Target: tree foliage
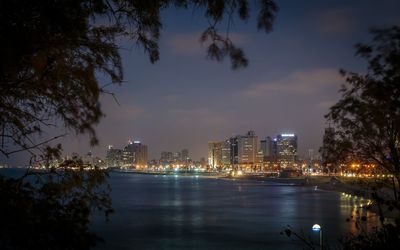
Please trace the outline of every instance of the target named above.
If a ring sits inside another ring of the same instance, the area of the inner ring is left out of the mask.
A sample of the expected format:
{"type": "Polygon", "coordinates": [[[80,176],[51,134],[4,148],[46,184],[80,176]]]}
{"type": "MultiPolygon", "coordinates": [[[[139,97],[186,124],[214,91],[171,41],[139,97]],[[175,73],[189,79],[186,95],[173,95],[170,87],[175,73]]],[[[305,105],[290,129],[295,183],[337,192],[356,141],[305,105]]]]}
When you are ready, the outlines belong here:
{"type": "MultiPolygon", "coordinates": [[[[144,50],[153,64],[159,59],[159,40],[162,27],[161,12],[168,8],[191,9],[197,12],[202,12],[210,24],[201,35],[200,40],[208,45],[207,54],[210,59],[222,60],[226,57],[230,58],[233,70],[247,66],[248,62],[241,48],[236,47],[229,37],[229,33],[222,35],[219,28],[222,21],[226,21],[229,27],[236,15],[241,21],[247,21],[250,16],[250,2],[245,0],[165,0],[149,1],[127,0],[18,0],[0,2],[0,53],[1,57],[0,66],[0,132],[2,143],[0,150],[2,154],[8,156],[19,149],[32,150],[39,142],[35,141],[35,135],[40,134],[47,128],[58,125],[79,133],[89,133],[92,145],[97,143],[94,127],[103,115],[99,101],[99,95],[104,91],[104,86],[110,83],[122,83],[123,73],[117,39],[125,36],[144,50]],[[98,78],[99,74],[109,79],[109,83],[100,83],[98,78]]],[[[258,6],[257,29],[270,32],[277,7],[272,0],[259,0],[258,6]]]]}
{"type": "Polygon", "coordinates": [[[351,145],[348,141],[344,140],[338,140],[339,135],[337,133],[333,128],[330,127],[325,129],[325,132],[323,136],[323,142],[322,146],[319,150],[322,159],[322,163],[325,169],[330,173],[336,172],[340,170],[340,165],[343,164],[349,163],[349,159],[351,155],[350,149],[351,145]]]}
{"type": "Polygon", "coordinates": [[[15,178],[8,178],[0,175],[0,216],[1,220],[0,233],[0,249],[88,249],[94,246],[101,239],[89,230],[90,216],[93,210],[99,210],[105,212],[107,216],[111,211],[110,187],[105,184],[107,173],[96,168],[89,170],[84,170],[82,161],[78,159],[73,159],[64,162],[49,171],[31,171],[22,176],[15,178]]]}
{"type": "MultiPolygon", "coordinates": [[[[82,161],[75,159],[63,162],[55,168],[48,163],[55,158],[60,159],[61,146],[49,147],[47,143],[59,137],[41,139],[44,132],[55,126],[79,134],[90,134],[91,144],[98,143],[94,127],[103,115],[99,99],[100,94],[107,93],[105,87],[110,84],[120,84],[123,80],[123,69],[117,41],[122,37],[127,38],[147,53],[151,64],[159,60],[159,40],[162,27],[161,12],[169,7],[202,12],[209,24],[199,39],[208,46],[206,53],[210,59],[219,61],[229,57],[233,70],[248,66],[248,61],[242,49],[235,46],[227,32],[223,36],[220,30],[221,23],[228,23],[223,31],[228,31],[235,17],[244,22],[250,19],[250,0],[156,0],[152,1],[130,0],[14,0],[0,2],[0,104],[0,154],[7,157],[17,152],[28,151],[33,156],[41,155],[40,159],[46,162],[47,170],[39,172],[29,171],[22,177],[14,179],[0,175],[0,249],[89,249],[99,240],[89,229],[90,214],[93,207],[107,213],[111,211],[110,189],[106,184],[106,172],[98,169],[86,169],[82,161]],[[99,82],[99,76],[107,82],[99,82]]],[[[277,7],[273,0],[258,0],[257,30],[270,31],[277,7]]]]}
{"type": "MultiPolygon", "coordinates": [[[[389,197],[378,195],[376,187],[371,189],[373,203],[365,209],[374,208],[381,224],[372,231],[361,231],[343,238],[341,245],[343,249],[398,249],[400,234],[400,199],[397,192],[400,182],[400,27],[395,26],[387,29],[372,29],[373,41],[369,44],[356,44],[356,55],[366,60],[368,66],[367,71],[360,73],[341,71],[346,81],[340,91],[342,95],[340,100],[332,107],[326,117],[334,126],[335,131],[325,140],[322,148],[327,155],[332,154],[333,157],[327,157],[330,161],[337,162],[345,161],[347,157],[361,162],[367,162],[372,163],[394,176],[393,183],[385,183],[392,187],[394,195],[385,194],[389,197]],[[386,221],[388,212],[392,213],[390,221],[386,221]]],[[[363,217],[361,222],[355,225],[360,225],[369,218],[363,217]]]]}
{"type": "Polygon", "coordinates": [[[337,132],[337,142],[348,144],[349,152],[363,160],[372,162],[394,175],[399,183],[400,179],[400,28],[396,26],[388,29],[375,29],[371,31],[373,35],[373,41],[370,45],[364,44],[359,44],[356,46],[357,52],[356,54],[367,61],[368,65],[366,73],[342,72],[346,80],[346,84],[341,88],[342,98],[331,108],[327,117],[329,121],[333,123],[337,132]]]}

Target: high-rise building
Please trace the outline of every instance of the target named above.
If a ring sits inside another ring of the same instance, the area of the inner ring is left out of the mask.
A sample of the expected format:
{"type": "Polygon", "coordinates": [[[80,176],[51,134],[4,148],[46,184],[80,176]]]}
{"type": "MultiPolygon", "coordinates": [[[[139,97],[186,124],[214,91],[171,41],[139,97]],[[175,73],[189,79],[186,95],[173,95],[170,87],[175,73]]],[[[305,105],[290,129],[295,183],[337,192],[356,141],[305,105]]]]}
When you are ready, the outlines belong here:
{"type": "Polygon", "coordinates": [[[144,166],[146,166],[148,161],[148,147],[140,142],[134,142],[134,144],[136,147],[134,152],[135,154],[135,159],[134,164],[144,166]]]}
{"type": "Polygon", "coordinates": [[[258,138],[254,132],[255,131],[250,131],[245,135],[238,135],[234,137],[229,138],[225,143],[226,151],[224,151],[224,155],[227,157],[228,154],[227,149],[229,146],[229,152],[230,164],[234,165],[237,164],[254,164],[260,162],[260,156],[258,152],[260,147],[259,145],[258,138]]]}
{"type": "Polygon", "coordinates": [[[148,157],[148,150],[147,145],[142,144],[140,141],[133,141],[135,142],[131,142],[124,148],[123,152],[124,162],[127,168],[128,167],[142,167],[147,165],[148,157]]]}
{"type": "Polygon", "coordinates": [[[262,163],[264,160],[264,154],[262,150],[260,149],[259,148],[256,155],[256,159],[255,163],[262,163]]]}
{"type": "Polygon", "coordinates": [[[238,164],[253,164],[257,162],[258,142],[258,137],[256,136],[254,131],[248,131],[248,133],[244,136],[239,136],[238,139],[238,164]]]}
{"type": "Polygon", "coordinates": [[[189,150],[187,149],[183,149],[181,152],[181,159],[182,163],[186,163],[189,162],[189,150]]]}
{"type": "Polygon", "coordinates": [[[226,140],[222,142],[221,153],[221,165],[226,166],[230,165],[231,163],[231,149],[230,140],[226,140]]]}
{"type": "Polygon", "coordinates": [[[180,163],[182,158],[181,153],[182,152],[175,152],[173,155],[173,161],[176,163],[180,163]]]}
{"type": "Polygon", "coordinates": [[[230,164],[234,165],[239,163],[238,154],[238,140],[239,136],[235,136],[237,137],[232,137],[229,139],[230,155],[230,164]]]}
{"type": "Polygon", "coordinates": [[[217,167],[221,167],[222,165],[222,143],[220,142],[215,142],[213,141],[208,143],[208,162],[209,166],[216,168],[217,167]]]}
{"type": "Polygon", "coordinates": [[[171,152],[164,151],[162,152],[161,153],[160,163],[164,164],[168,164],[173,162],[173,153],[171,152]]]}
{"type": "Polygon", "coordinates": [[[111,145],[109,145],[108,148],[106,156],[106,166],[109,167],[118,167],[122,166],[122,161],[123,151],[120,149],[116,149],[111,145]]]}
{"type": "Polygon", "coordinates": [[[286,134],[281,134],[277,136],[276,140],[276,144],[277,154],[278,160],[281,165],[281,167],[290,167],[297,159],[297,137],[295,134],[289,133],[284,133],[286,134]]]}
{"type": "Polygon", "coordinates": [[[268,161],[272,159],[273,157],[273,145],[271,137],[267,136],[265,139],[260,141],[260,150],[261,150],[263,155],[263,159],[264,161],[268,161]]]}
{"type": "Polygon", "coordinates": [[[128,146],[132,144],[130,141],[128,145],[124,147],[122,154],[122,166],[125,168],[133,168],[134,156],[132,149],[133,148],[128,146]]]}
{"type": "Polygon", "coordinates": [[[247,135],[240,135],[230,138],[227,142],[230,148],[230,164],[234,165],[237,164],[254,164],[260,162],[260,158],[258,153],[259,147],[258,137],[256,136],[254,131],[248,131],[247,135]]]}

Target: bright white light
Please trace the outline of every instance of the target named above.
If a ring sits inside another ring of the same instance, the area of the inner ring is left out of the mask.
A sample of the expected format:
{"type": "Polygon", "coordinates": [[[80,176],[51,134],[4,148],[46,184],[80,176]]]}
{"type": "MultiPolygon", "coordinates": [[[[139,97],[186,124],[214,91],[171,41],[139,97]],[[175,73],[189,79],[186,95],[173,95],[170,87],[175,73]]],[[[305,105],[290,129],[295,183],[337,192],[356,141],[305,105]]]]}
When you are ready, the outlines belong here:
{"type": "Polygon", "coordinates": [[[141,143],[141,141],[134,141],[135,144],[137,144],[141,143]]]}
{"type": "Polygon", "coordinates": [[[296,135],[294,134],[281,134],[282,137],[293,137],[296,135]]]}
{"type": "Polygon", "coordinates": [[[312,226],[312,230],[318,232],[321,230],[321,226],[319,224],[315,224],[312,226]]]}

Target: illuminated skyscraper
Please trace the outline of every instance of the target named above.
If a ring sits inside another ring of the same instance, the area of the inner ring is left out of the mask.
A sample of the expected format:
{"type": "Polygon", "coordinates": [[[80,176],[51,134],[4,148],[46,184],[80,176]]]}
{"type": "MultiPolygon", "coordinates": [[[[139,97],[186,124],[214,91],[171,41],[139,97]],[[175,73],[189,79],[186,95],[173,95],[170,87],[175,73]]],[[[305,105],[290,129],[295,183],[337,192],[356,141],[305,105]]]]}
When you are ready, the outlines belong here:
{"type": "Polygon", "coordinates": [[[131,142],[124,148],[123,152],[124,162],[126,167],[142,167],[146,165],[147,165],[148,157],[148,150],[147,145],[142,144],[140,141],[133,141],[135,142],[131,142]]]}
{"type": "Polygon", "coordinates": [[[124,168],[133,168],[134,158],[133,150],[131,144],[132,146],[132,142],[130,141],[129,141],[127,146],[124,147],[122,154],[122,164],[124,168]]]}
{"type": "Polygon", "coordinates": [[[109,145],[108,148],[106,156],[106,166],[109,167],[118,167],[122,166],[122,162],[123,152],[121,149],[116,149],[111,145],[109,145]]]}
{"type": "Polygon", "coordinates": [[[254,131],[248,131],[248,133],[244,136],[239,136],[238,139],[238,164],[252,164],[257,162],[258,143],[258,137],[256,136],[254,131]]]}
{"type": "Polygon", "coordinates": [[[230,155],[230,164],[234,165],[237,164],[238,164],[238,140],[239,136],[235,136],[237,137],[232,137],[229,139],[230,155]]]}
{"type": "Polygon", "coordinates": [[[223,143],[219,142],[212,141],[208,143],[208,165],[214,168],[219,167],[222,165],[222,144],[223,143]]]}
{"type": "Polygon", "coordinates": [[[288,167],[292,165],[297,159],[297,136],[294,134],[285,133],[287,134],[281,134],[277,136],[276,141],[276,147],[278,160],[282,167],[288,167]]]}
{"type": "Polygon", "coordinates": [[[263,160],[266,161],[271,160],[273,156],[273,145],[271,137],[267,136],[265,139],[260,141],[260,149],[262,152],[263,156],[263,160]]]}
{"type": "Polygon", "coordinates": [[[231,163],[231,151],[230,140],[226,140],[220,143],[222,143],[222,155],[221,164],[224,166],[230,165],[231,163]]]}
{"type": "Polygon", "coordinates": [[[254,131],[248,131],[247,135],[240,135],[233,137],[229,139],[230,153],[230,163],[234,165],[235,164],[253,164],[259,162],[258,151],[259,146],[258,137],[256,136],[254,131]]]}

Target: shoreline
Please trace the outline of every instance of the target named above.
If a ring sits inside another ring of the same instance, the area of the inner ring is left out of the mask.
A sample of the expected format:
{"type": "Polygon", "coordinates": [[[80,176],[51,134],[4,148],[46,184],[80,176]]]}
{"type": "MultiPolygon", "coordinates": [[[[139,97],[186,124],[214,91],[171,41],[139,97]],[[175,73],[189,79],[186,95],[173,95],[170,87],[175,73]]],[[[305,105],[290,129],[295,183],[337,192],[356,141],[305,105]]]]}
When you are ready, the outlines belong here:
{"type": "MultiPolygon", "coordinates": [[[[131,174],[150,175],[182,176],[183,177],[213,178],[219,179],[230,180],[255,181],[256,182],[271,182],[279,184],[283,184],[297,186],[312,186],[322,190],[339,192],[362,197],[365,198],[370,199],[372,194],[372,190],[367,190],[367,187],[362,185],[369,185],[377,181],[375,180],[361,179],[349,179],[345,177],[329,176],[311,176],[289,177],[283,177],[271,176],[271,174],[257,174],[253,175],[245,174],[233,177],[226,173],[204,172],[176,172],[172,171],[166,172],[149,172],[129,170],[126,171],[122,170],[115,170],[115,169],[110,172],[131,174]]],[[[391,198],[390,190],[386,189],[382,190],[378,190],[378,194],[387,198],[391,198]]]]}
{"type": "MultiPolygon", "coordinates": [[[[281,178],[277,177],[273,178],[269,177],[265,178],[256,178],[244,176],[245,177],[233,178],[230,179],[239,179],[261,181],[269,181],[284,184],[292,183],[295,186],[300,186],[315,187],[315,190],[321,190],[331,192],[342,193],[340,194],[360,197],[369,200],[373,205],[369,206],[369,210],[377,215],[381,212],[386,220],[390,222],[394,219],[400,217],[400,210],[390,209],[388,205],[384,204],[378,205],[373,203],[374,199],[372,198],[375,192],[378,196],[378,197],[384,200],[393,200],[394,198],[393,190],[387,186],[383,186],[384,180],[370,179],[346,179],[346,177],[326,176],[305,176],[297,178],[281,178]],[[377,184],[382,186],[374,191],[372,187],[377,184]]],[[[368,209],[367,207],[361,207],[361,209],[368,209]]]]}

